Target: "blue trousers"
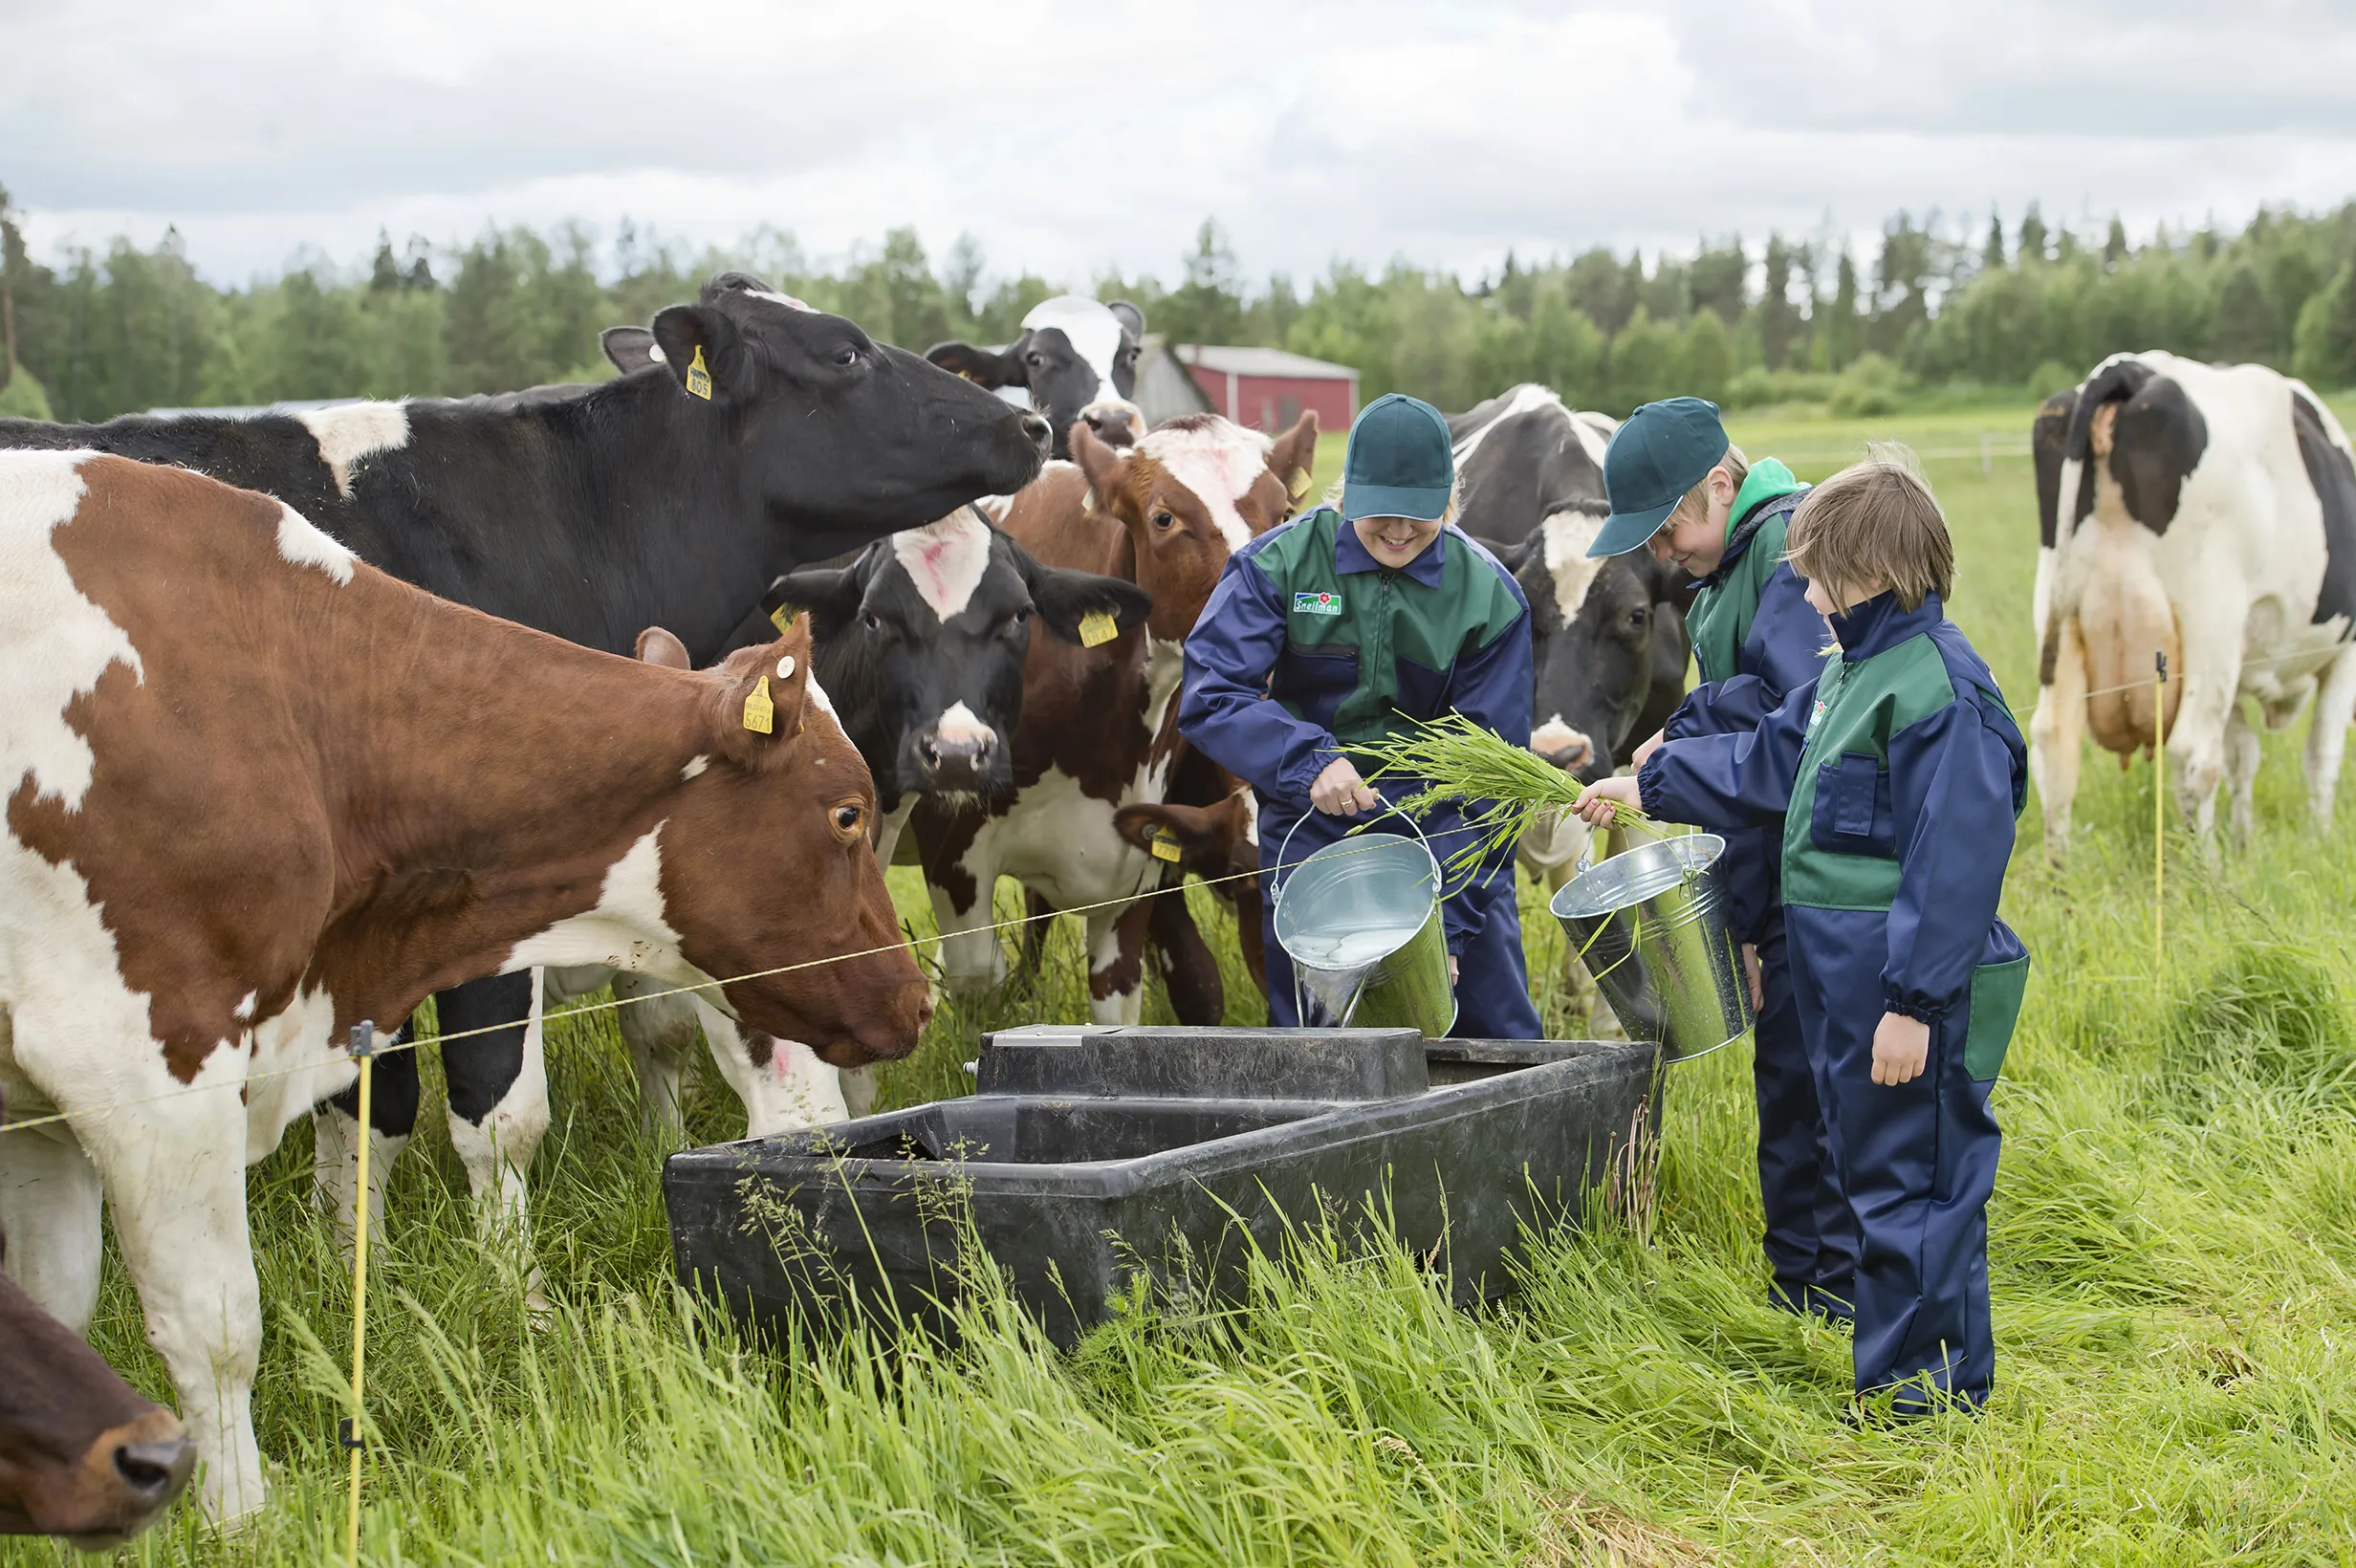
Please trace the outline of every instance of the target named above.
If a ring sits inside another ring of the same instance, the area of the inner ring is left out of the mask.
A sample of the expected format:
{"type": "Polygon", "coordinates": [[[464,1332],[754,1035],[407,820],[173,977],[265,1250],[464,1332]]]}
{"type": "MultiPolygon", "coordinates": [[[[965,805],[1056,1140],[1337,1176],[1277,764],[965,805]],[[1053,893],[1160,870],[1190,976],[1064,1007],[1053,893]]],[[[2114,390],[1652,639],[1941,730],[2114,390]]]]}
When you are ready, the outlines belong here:
{"type": "Polygon", "coordinates": [[[1965,1070],[1964,1048],[1970,1023],[1968,997],[1931,1027],[1927,1071],[1904,1086],[1876,1085],[1871,1079],[1873,1035],[1885,1010],[1880,975],[1887,957],[1885,913],[1786,906],[1785,917],[1793,991],[1827,1122],[1837,1176],[1856,1222],[1861,1244],[1853,1285],[1855,1385],[1860,1393],[1892,1389],[1896,1412],[1919,1415],[1949,1402],[1979,1406],[1992,1386],[1995,1358],[1990,1318],[1985,1209],[1995,1183],[2001,1136],[1988,1105],[1992,1084],[1974,1081],[1965,1070]]]}
{"type": "Polygon", "coordinates": [[[1779,910],[1772,913],[1756,946],[1763,1001],[1756,1017],[1754,1074],[1758,1121],[1757,1157],[1764,1221],[1764,1249],[1779,1305],[1839,1318],[1850,1317],[1860,1240],[1836,1171],[1829,1128],[1822,1104],[1793,987],[1784,924],[1779,910]]]}
{"type": "MultiPolygon", "coordinates": [[[[1471,886],[1456,895],[1486,913],[1482,926],[1458,956],[1457,1017],[1451,1034],[1456,1038],[1540,1038],[1541,1024],[1529,991],[1513,866],[1509,860],[1485,885],[1471,886]]],[[[1262,899],[1267,996],[1270,1022],[1273,1027],[1300,1027],[1301,1021],[1296,1003],[1293,968],[1274,933],[1275,898],[1262,899]]],[[[1315,814],[1301,824],[1286,856],[1288,864],[1297,864],[1316,849],[1336,840],[1357,823],[1355,819],[1315,814]]],[[[1287,820],[1272,820],[1274,815],[1263,800],[1259,824],[1263,887],[1270,886],[1287,820]]]]}

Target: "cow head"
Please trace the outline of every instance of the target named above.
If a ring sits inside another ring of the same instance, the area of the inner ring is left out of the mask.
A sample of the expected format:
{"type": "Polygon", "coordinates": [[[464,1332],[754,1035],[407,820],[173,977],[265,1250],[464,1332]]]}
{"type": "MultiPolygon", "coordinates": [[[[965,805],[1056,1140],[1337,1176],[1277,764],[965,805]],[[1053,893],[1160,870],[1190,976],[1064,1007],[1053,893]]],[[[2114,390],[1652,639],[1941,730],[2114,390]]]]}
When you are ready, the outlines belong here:
{"type": "Polygon", "coordinates": [[[1012,785],[1011,741],[1020,721],[1024,664],[1035,622],[1064,642],[1082,642],[1082,621],[1102,614],[1122,632],[1145,621],[1152,600],[1143,589],[1118,578],[1044,566],[969,508],[871,546],[849,567],[807,569],[778,580],[772,597],[810,610],[821,679],[845,699],[847,730],[874,773],[884,811],[896,810],[902,794],[1000,794],[1012,785]]]}
{"type": "Polygon", "coordinates": [[[1584,553],[1603,522],[1601,511],[1560,511],[1545,518],[1521,544],[1500,555],[1531,602],[1537,726],[1530,740],[1533,751],[1585,782],[1609,775],[1634,737],[1629,734],[1653,685],[1654,621],[1661,592],[1656,565],[1642,554],[1589,560],[1584,553]]]}
{"type": "Polygon", "coordinates": [[[1097,440],[1083,425],[1073,432],[1073,453],[1089,485],[1092,506],[1117,518],[1129,533],[1138,580],[1154,598],[1149,626],[1155,639],[1181,642],[1191,629],[1231,554],[1286,518],[1298,479],[1314,460],[1316,416],[1307,413],[1276,442],[1215,414],[1189,415],[1167,421],[1128,450],[1117,450],[1097,440]]]}
{"type": "Polygon", "coordinates": [[[1237,791],[1212,806],[1144,802],[1123,807],[1115,814],[1115,828],[1124,840],[1184,872],[1189,872],[1211,881],[1255,875],[1259,865],[1253,800],[1248,792],[1237,791]]]}
{"type": "MultiPolygon", "coordinates": [[[[926,983],[905,944],[870,841],[877,803],[870,774],[811,671],[809,628],[797,626],[775,643],[740,650],[702,675],[709,751],[693,762],[660,834],[662,913],[687,961],[708,976],[755,975],[725,986],[725,1005],[753,1030],[809,1043],[822,1059],[844,1068],[907,1055],[931,1012],[926,983]],[[768,697],[768,730],[751,727],[749,706],[768,697]]],[[[659,627],[640,638],[641,659],[685,670],[689,662],[684,645],[659,627]]]]}
{"type": "Polygon", "coordinates": [[[984,388],[1026,390],[1030,405],[1045,415],[1053,430],[1054,457],[1069,458],[1069,432],[1078,423],[1105,444],[1126,446],[1145,432],[1145,419],[1132,399],[1145,327],[1143,312],[1126,300],[1105,304],[1079,295],[1060,295],[1039,303],[1024,317],[1020,337],[1003,350],[991,350],[956,340],[934,346],[926,358],[984,388]]]}
{"type": "Polygon", "coordinates": [[[877,343],[850,320],[817,311],[740,272],[712,277],[696,301],[659,312],[649,329],[615,328],[603,335],[606,354],[622,370],[675,381],[688,425],[706,425],[742,466],[742,493],[724,498],[792,519],[823,555],[828,534],[853,544],[940,515],[978,495],[1012,492],[1036,474],[1050,433],[1037,415],[1016,409],[903,349],[877,343]]]}
{"type": "MultiPolygon", "coordinates": [[[[195,1451],[175,1416],[139,1396],[76,1335],[42,1309],[18,1285],[0,1275],[0,1534],[58,1535],[87,1552],[111,1548],[148,1528],[185,1486],[195,1465],[195,1451]]],[[[0,1232],[0,1261],[6,1261],[6,1236],[0,1232]]],[[[0,1122],[5,1122],[5,1095],[0,1093],[0,1122]]]]}

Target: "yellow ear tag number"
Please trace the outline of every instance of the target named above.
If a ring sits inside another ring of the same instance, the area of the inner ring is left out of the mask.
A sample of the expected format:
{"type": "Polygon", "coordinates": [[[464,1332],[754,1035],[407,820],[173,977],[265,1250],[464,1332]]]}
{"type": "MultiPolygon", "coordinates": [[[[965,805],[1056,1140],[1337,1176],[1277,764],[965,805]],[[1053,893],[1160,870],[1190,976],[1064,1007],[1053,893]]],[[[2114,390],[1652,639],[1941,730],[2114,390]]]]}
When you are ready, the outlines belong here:
{"type": "Polygon", "coordinates": [[[686,389],[691,395],[709,402],[712,396],[711,379],[705,363],[703,347],[699,344],[695,349],[693,358],[686,375],[686,389]]]}
{"type": "Polygon", "coordinates": [[[772,613],[770,618],[773,623],[781,634],[790,633],[796,618],[795,613],[790,607],[781,605],[772,613]]]}
{"type": "Polygon", "coordinates": [[[1150,852],[1154,859],[1173,863],[1180,862],[1182,856],[1180,841],[1176,834],[1168,827],[1157,824],[1150,831],[1151,847],[1150,852]]]}
{"type": "Polygon", "coordinates": [[[764,674],[746,697],[743,709],[743,727],[748,730],[769,735],[774,730],[774,706],[770,691],[769,677],[764,674]]]}
{"type": "Polygon", "coordinates": [[[1079,622],[1080,640],[1083,647],[1094,647],[1115,639],[1119,634],[1118,622],[1113,615],[1101,610],[1085,614],[1079,622]]]}
{"type": "Polygon", "coordinates": [[[1291,498],[1296,504],[1303,499],[1310,490],[1313,482],[1311,473],[1306,469],[1295,468],[1287,488],[1291,498]]]}

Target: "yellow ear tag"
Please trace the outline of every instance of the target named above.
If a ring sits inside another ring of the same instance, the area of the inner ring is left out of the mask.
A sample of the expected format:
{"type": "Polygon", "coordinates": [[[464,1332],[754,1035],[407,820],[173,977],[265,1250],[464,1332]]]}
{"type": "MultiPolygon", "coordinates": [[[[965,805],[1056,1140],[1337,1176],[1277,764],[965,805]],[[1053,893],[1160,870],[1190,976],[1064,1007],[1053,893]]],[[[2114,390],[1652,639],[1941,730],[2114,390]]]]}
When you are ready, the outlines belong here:
{"type": "Polygon", "coordinates": [[[1173,831],[1165,825],[1155,824],[1150,831],[1151,847],[1150,852],[1154,859],[1173,863],[1179,862],[1182,858],[1180,840],[1173,831]]]}
{"type": "Polygon", "coordinates": [[[1101,610],[1085,614],[1079,622],[1080,640],[1083,647],[1094,647],[1115,639],[1119,634],[1118,622],[1113,615],[1101,610]]]}
{"type": "Polygon", "coordinates": [[[773,733],[774,708],[769,686],[769,677],[764,674],[745,699],[742,722],[747,730],[767,734],[773,733]]]}
{"type": "Polygon", "coordinates": [[[790,633],[796,618],[792,608],[781,605],[773,612],[770,618],[773,623],[781,634],[790,633]]]}
{"type": "Polygon", "coordinates": [[[1291,498],[1297,504],[1308,493],[1313,482],[1311,473],[1306,469],[1295,468],[1287,488],[1291,498]]]}
{"type": "Polygon", "coordinates": [[[710,377],[705,363],[703,347],[699,344],[695,349],[693,358],[686,375],[686,389],[692,395],[709,402],[712,396],[712,385],[710,377]]]}

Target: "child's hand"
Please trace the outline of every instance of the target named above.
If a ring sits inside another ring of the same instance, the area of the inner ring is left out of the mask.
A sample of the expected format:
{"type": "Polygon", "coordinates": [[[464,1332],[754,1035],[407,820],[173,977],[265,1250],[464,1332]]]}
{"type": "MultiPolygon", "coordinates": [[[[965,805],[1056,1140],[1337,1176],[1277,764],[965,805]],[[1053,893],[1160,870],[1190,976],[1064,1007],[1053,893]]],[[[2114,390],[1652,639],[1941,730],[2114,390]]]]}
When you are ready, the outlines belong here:
{"type": "Polygon", "coordinates": [[[1877,1027],[1873,1047],[1872,1082],[1884,1085],[1902,1085],[1922,1075],[1927,1065],[1930,1027],[1926,1022],[1896,1013],[1886,1013],[1877,1027]]]}
{"type": "Polygon", "coordinates": [[[1649,758],[1666,741],[1665,731],[1658,731],[1638,746],[1628,759],[1632,768],[1639,772],[1649,758]]]}
{"type": "Polygon", "coordinates": [[[1374,791],[1363,783],[1362,776],[1347,758],[1338,757],[1323,769],[1313,783],[1311,793],[1312,805],[1325,814],[1354,817],[1361,811],[1372,811],[1381,803],[1374,791]]]}
{"type": "Polygon", "coordinates": [[[1613,818],[1615,804],[1640,809],[1641,799],[1636,779],[1632,776],[1615,776],[1600,780],[1585,787],[1573,807],[1574,813],[1592,825],[1607,825],[1613,818]]]}

